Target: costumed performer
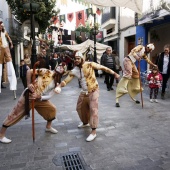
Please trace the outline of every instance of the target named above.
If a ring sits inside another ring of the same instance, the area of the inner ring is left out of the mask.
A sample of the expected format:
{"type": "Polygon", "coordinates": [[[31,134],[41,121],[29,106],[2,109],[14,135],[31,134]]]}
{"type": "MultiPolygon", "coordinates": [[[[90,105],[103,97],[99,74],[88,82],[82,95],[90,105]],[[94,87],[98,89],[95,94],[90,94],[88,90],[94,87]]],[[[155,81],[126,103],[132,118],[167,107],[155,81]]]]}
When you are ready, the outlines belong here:
{"type": "Polygon", "coordinates": [[[150,61],[147,55],[155,49],[155,48],[154,44],[150,43],[145,46],[141,45],[139,45],[132,49],[128,56],[125,57],[123,61],[124,68],[123,72],[123,76],[117,86],[116,91],[116,107],[120,107],[119,100],[120,97],[127,93],[129,94],[133,101],[138,104],[141,102],[137,100],[134,97],[141,91],[139,75],[140,74],[135,64],[136,60],[140,61],[141,59],[145,59],[147,63],[155,67],[158,67],[150,61]]]}
{"type": "Polygon", "coordinates": [[[79,128],[90,126],[92,130],[90,135],[87,137],[86,141],[90,142],[96,138],[96,129],[98,125],[98,106],[99,90],[99,86],[97,80],[95,76],[95,70],[103,70],[103,71],[114,75],[116,79],[117,78],[120,78],[118,74],[112,70],[106,67],[101,65],[94,62],[88,62],[84,60],[82,53],[78,51],[75,55],[75,59],[74,64],[75,62],[75,67],[71,70],[66,78],[61,82],[59,87],[63,87],[67,85],[75,76],[80,80],[80,85],[81,83],[82,90],[80,93],[77,103],[77,107],[76,109],[80,118],[82,122],[78,127],[79,128]]]}
{"type": "Polygon", "coordinates": [[[27,71],[27,78],[28,88],[25,89],[21,95],[16,105],[9,114],[4,121],[2,127],[0,131],[0,142],[5,143],[9,143],[12,141],[11,140],[5,137],[5,135],[7,128],[15,124],[19,121],[25,116],[28,118],[30,109],[31,109],[31,100],[34,99],[34,107],[37,111],[47,122],[45,132],[50,132],[55,134],[58,132],[56,129],[52,128],[52,122],[55,118],[56,114],[56,107],[48,100],[56,93],[60,93],[61,89],[62,88],[56,87],[58,82],[59,84],[61,77],[66,70],[66,68],[65,63],[61,63],[56,69],[52,71],[44,68],[38,69],[35,70],[35,74],[38,76],[34,82],[30,84],[30,80],[33,73],[32,69],[27,71]]]}
{"type": "MultiPolygon", "coordinates": [[[[14,68],[12,63],[12,59],[8,43],[9,40],[10,44],[10,48],[14,48],[13,47],[12,41],[5,29],[2,20],[0,23],[0,81],[1,83],[2,75],[2,66],[4,62],[6,62],[7,68],[7,72],[8,80],[10,84],[10,90],[11,90],[15,91],[17,88],[17,81],[14,68]]],[[[1,84],[0,86],[0,94],[1,92],[1,84]]]]}

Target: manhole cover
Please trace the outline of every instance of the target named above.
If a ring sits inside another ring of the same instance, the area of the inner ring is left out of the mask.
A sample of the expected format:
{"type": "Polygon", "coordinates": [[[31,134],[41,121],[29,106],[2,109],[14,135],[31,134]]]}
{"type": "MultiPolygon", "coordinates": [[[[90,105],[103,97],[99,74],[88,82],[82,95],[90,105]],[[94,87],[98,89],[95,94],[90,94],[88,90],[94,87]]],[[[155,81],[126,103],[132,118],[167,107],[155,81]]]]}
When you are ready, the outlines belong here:
{"type": "Polygon", "coordinates": [[[69,153],[61,154],[59,155],[54,157],[52,161],[53,161],[53,163],[57,166],[62,166],[63,168],[63,170],[91,170],[91,168],[85,164],[85,162],[80,152],[67,152],[69,153]]]}

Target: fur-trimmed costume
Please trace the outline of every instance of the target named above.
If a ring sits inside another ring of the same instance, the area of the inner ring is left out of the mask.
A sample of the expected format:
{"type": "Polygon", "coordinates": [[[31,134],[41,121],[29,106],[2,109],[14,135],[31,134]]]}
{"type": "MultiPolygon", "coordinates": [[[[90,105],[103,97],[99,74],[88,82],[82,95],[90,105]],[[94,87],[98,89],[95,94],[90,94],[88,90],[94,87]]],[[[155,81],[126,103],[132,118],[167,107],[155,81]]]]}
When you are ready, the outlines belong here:
{"type": "Polygon", "coordinates": [[[147,54],[145,51],[146,46],[139,45],[132,49],[128,56],[125,57],[123,61],[124,68],[123,72],[123,76],[117,86],[116,93],[116,107],[119,107],[118,99],[125,94],[128,93],[132,99],[132,100],[137,101],[133,98],[140,92],[140,86],[139,73],[135,64],[136,60],[145,59],[148,64],[154,65],[149,59],[147,56],[147,54]]]}
{"type": "MultiPolygon", "coordinates": [[[[5,61],[7,64],[6,64],[7,66],[7,70],[8,80],[10,84],[10,90],[16,90],[17,86],[17,81],[14,68],[12,63],[12,59],[10,51],[7,40],[12,44],[12,42],[8,34],[4,29],[4,31],[0,30],[0,81],[1,83],[2,75],[2,65],[5,61]]],[[[0,94],[1,92],[1,84],[0,86],[0,94]]],[[[2,27],[2,23],[0,23],[1,28],[2,27]]]]}
{"type": "MultiPolygon", "coordinates": [[[[51,120],[55,119],[56,113],[56,107],[49,101],[48,100],[55,94],[54,89],[56,85],[55,81],[54,80],[54,71],[51,71],[47,69],[38,69],[37,68],[36,73],[38,76],[38,77],[35,81],[34,85],[36,94],[41,95],[41,100],[35,100],[35,108],[40,115],[46,120],[49,121],[53,121],[51,120]]],[[[25,97],[24,95],[26,90],[27,90],[26,88],[20,97],[17,104],[16,105],[9,114],[4,121],[3,124],[4,127],[8,127],[11,126],[16,123],[20,120],[26,115],[25,108],[25,97]]],[[[29,111],[31,108],[31,99],[28,104],[29,104],[29,111]]]]}

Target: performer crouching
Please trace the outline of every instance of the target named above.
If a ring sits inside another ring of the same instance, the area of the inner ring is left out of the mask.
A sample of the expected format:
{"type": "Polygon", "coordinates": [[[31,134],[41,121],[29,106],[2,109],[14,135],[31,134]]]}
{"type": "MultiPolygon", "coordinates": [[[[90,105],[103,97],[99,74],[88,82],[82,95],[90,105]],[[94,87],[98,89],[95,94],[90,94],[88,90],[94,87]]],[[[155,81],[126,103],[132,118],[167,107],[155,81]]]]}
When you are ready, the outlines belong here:
{"type": "Polygon", "coordinates": [[[75,66],[73,70],[71,70],[65,80],[62,81],[59,87],[63,87],[70,82],[73,78],[75,75],[80,81],[80,82],[82,89],[77,102],[77,107],[76,109],[80,118],[82,122],[82,124],[78,125],[78,128],[82,128],[85,127],[90,126],[92,130],[91,133],[86,140],[86,141],[90,142],[96,138],[96,129],[98,125],[98,106],[99,90],[99,86],[97,80],[95,76],[95,69],[98,70],[102,70],[105,72],[112,74],[113,74],[118,80],[119,76],[117,73],[106,67],[98,64],[94,62],[85,62],[83,58],[83,56],[81,52],[76,52],[75,57],[75,66]]]}
{"type": "Polygon", "coordinates": [[[56,114],[56,107],[48,100],[56,93],[60,93],[61,89],[55,86],[61,81],[61,77],[65,71],[65,63],[61,63],[54,71],[51,71],[47,69],[37,69],[36,68],[35,73],[38,77],[37,78],[33,83],[29,84],[31,77],[33,73],[33,70],[28,70],[27,74],[28,84],[28,88],[25,89],[19,99],[16,105],[9,114],[4,121],[2,127],[0,131],[0,142],[5,143],[9,143],[12,141],[11,140],[5,137],[5,135],[7,128],[15,124],[19,121],[25,116],[28,118],[30,109],[31,109],[31,99],[34,99],[34,107],[41,116],[46,120],[47,120],[46,128],[45,132],[50,132],[56,134],[58,131],[56,129],[52,128],[52,122],[55,118],[56,114]]]}

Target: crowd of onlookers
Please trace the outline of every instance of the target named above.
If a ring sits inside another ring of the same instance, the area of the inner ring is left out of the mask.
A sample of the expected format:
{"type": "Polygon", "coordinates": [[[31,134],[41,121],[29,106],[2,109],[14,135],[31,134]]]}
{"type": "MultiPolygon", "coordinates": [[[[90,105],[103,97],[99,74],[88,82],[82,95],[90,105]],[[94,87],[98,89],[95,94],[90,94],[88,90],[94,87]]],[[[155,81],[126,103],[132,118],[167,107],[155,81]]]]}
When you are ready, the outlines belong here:
{"type": "MultiPolygon", "coordinates": [[[[65,62],[67,66],[67,70],[69,70],[73,69],[74,65],[74,52],[70,51],[55,52],[53,53],[47,54],[47,50],[44,48],[42,48],[40,53],[37,54],[37,61],[41,62],[40,68],[46,68],[52,70],[54,70],[60,63],[65,62]]],[[[114,71],[119,74],[122,69],[120,65],[119,57],[115,50],[112,50],[112,48],[108,47],[101,57],[100,62],[100,64],[105,66],[113,70],[114,71]]],[[[170,68],[169,56],[168,55],[168,60],[164,62],[167,65],[163,67],[162,61],[163,64],[163,57],[164,55],[164,60],[166,59],[166,55],[170,54],[169,53],[169,45],[165,45],[164,50],[164,52],[159,55],[157,59],[156,64],[158,65],[159,71],[161,71],[163,79],[161,97],[164,98],[165,93],[165,89],[167,85],[168,77],[169,79],[169,74],[164,74],[164,72],[169,72],[170,68]]],[[[28,69],[32,68],[31,62],[31,58],[28,54],[24,54],[24,59],[21,60],[20,67],[20,77],[23,83],[24,87],[27,87],[26,80],[26,73],[28,69]]],[[[99,77],[105,76],[105,80],[104,81],[106,85],[108,91],[113,90],[114,78],[114,76],[110,74],[106,73],[99,73],[99,77]]],[[[89,58],[88,54],[87,56],[86,54],[86,61],[93,61],[93,58],[89,58]]],[[[116,80],[116,84],[118,84],[118,80],[116,80]]],[[[4,87],[2,83],[2,88],[4,87]]]]}
{"type": "MultiPolygon", "coordinates": [[[[43,48],[40,53],[37,54],[37,61],[40,61],[41,64],[40,64],[39,68],[44,68],[52,70],[54,70],[60,63],[65,62],[67,66],[67,70],[71,70],[74,66],[73,55],[73,53],[69,51],[60,52],[56,52],[52,53],[49,55],[47,54],[47,50],[43,48]]],[[[27,86],[26,81],[26,73],[31,67],[32,69],[31,60],[31,56],[30,56],[27,54],[25,54],[24,57],[25,58],[21,60],[20,65],[20,77],[22,81],[24,88],[28,87],[27,86]]]]}

